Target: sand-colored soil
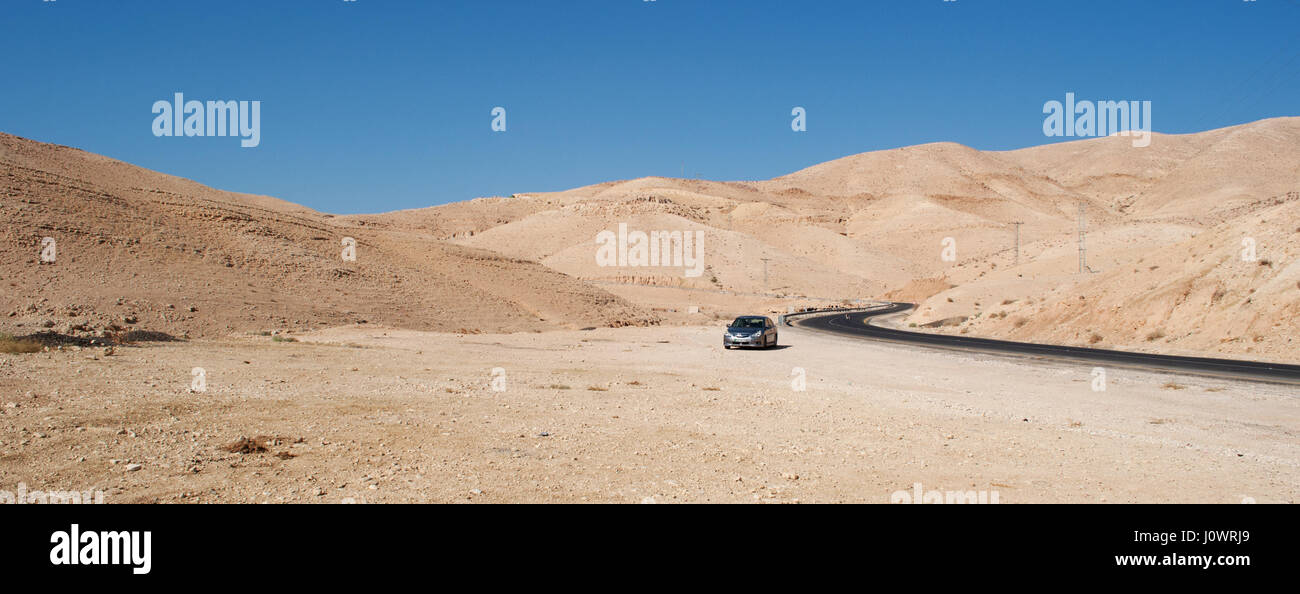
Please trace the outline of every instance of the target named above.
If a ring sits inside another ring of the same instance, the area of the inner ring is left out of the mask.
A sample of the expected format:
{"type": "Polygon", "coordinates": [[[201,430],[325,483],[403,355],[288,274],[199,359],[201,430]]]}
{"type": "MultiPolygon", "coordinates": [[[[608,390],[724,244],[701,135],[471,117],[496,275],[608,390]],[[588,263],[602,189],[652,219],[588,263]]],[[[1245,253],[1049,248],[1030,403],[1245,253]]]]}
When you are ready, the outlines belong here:
{"type": "Polygon", "coordinates": [[[457,335],[352,326],[309,334],[300,343],[276,343],[264,337],[120,347],[112,357],[93,349],[0,357],[0,489],[104,490],[108,502],[886,502],[897,490],[996,491],[1000,502],[1294,502],[1300,494],[1300,405],[1293,388],[1109,369],[1107,391],[1094,392],[1089,365],[1031,363],[867,343],[800,330],[785,330],[778,351],[721,350],[718,328],[670,327],[536,333],[457,335]],[[224,449],[239,439],[269,436],[266,453],[231,453],[224,449]],[[206,369],[207,391],[190,392],[192,367],[206,369]],[[806,370],[806,392],[792,389],[796,366],[806,370]],[[504,392],[492,390],[493,368],[504,370],[504,392]]]}
{"type": "Polygon", "coordinates": [[[1093,391],[1093,367],[938,352],[786,330],[781,350],[722,351],[719,324],[735,315],[889,298],[920,303],[899,326],[1018,340],[1300,362],[1300,118],[1278,118],[1189,135],[1155,135],[1149,148],[1134,148],[1129,138],[1100,138],[997,153],[942,142],[849,156],[766,181],[712,181],[646,177],[553,192],[478,199],[416,210],[339,217],[269,197],[226,192],[75,149],[0,135],[0,490],[101,488],[113,502],[677,501],[884,502],[902,488],[997,492],[1001,502],[1294,502],[1300,487],[1300,402],[1293,387],[1107,369],[1107,391],[1093,391]],[[702,268],[602,266],[595,238],[622,225],[634,231],[700,233],[702,268]],[[1079,207],[1085,212],[1088,272],[1078,271],[1079,207]],[[190,392],[193,368],[205,369],[206,391],[190,392]],[[807,391],[792,390],[795,368],[806,370],[807,391]],[[356,259],[343,258],[343,238],[356,239],[356,259]],[[54,262],[41,258],[46,237],[57,245],[54,262]],[[492,390],[494,368],[504,370],[505,391],[492,390]],[[32,341],[51,346],[48,351],[16,354],[32,341]],[[1016,221],[1022,222],[1019,261],[1013,247],[1016,221]]]}

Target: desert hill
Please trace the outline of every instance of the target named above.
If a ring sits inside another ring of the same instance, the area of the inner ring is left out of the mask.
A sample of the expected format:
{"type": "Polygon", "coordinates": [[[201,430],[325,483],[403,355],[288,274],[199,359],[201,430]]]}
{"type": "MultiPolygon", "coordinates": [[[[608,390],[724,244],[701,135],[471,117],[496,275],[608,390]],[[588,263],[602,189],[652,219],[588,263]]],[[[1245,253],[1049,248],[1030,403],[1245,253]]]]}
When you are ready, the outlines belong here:
{"type": "Polygon", "coordinates": [[[224,192],[77,150],[0,134],[0,216],[6,222],[0,234],[0,310],[7,332],[18,334],[46,331],[91,335],[112,324],[171,335],[198,335],[304,329],[361,322],[435,330],[510,331],[654,323],[655,316],[602,290],[531,262],[440,241],[423,234],[376,229],[271,198],[224,192]],[[55,239],[55,262],[43,263],[39,255],[43,237],[55,239]],[[342,240],[347,236],[356,239],[356,261],[344,261],[342,240]]]}
{"type": "Polygon", "coordinates": [[[1007,151],[983,151],[947,142],[852,155],[768,180],[716,181],[654,177],[608,182],[557,192],[524,193],[386,213],[333,216],[267,197],[228,193],[72,149],[0,135],[0,166],[4,168],[3,302],[10,323],[74,322],[82,311],[141,317],[164,331],[221,332],[304,328],[366,321],[421,329],[522,330],[657,323],[708,323],[738,313],[879,298],[915,300],[921,305],[906,323],[921,327],[946,320],[936,331],[1151,350],[1219,354],[1295,361],[1300,272],[1293,260],[1300,229],[1300,118],[1279,118],[1193,134],[1155,134],[1149,147],[1134,147],[1127,136],[1088,139],[1007,151]],[[604,266],[596,259],[598,234],[620,227],[701,234],[702,274],[687,276],[685,266],[604,266]],[[58,236],[59,260],[54,266],[36,263],[43,236],[58,236]],[[1088,273],[1079,273],[1079,209],[1085,216],[1088,273]],[[357,238],[358,262],[341,262],[339,241],[346,236],[357,238]],[[1246,240],[1257,246],[1255,260],[1240,257],[1246,240]],[[1021,222],[1019,262],[1015,250],[1015,222],[1021,222]]]}

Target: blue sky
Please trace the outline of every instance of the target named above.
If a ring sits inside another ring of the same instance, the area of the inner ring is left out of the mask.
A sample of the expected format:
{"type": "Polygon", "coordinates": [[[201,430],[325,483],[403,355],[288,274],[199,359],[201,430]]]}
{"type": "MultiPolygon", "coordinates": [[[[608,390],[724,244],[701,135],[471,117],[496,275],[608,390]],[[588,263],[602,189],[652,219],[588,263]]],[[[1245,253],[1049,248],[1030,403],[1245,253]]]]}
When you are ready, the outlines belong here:
{"type": "Polygon", "coordinates": [[[550,190],[652,175],[763,180],[848,154],[936,141],[952,141],[983,149],[1010,149],[1062,140],[1042,135],[1043,103],[1073,92],[1082,100],[1150,100],[1157,132],[1184,133],[1297,113],[1300,76],[1300,0],[977,0],[739,1],[705,0],[495,1],[339,0],[5,0],[0,7],[0,131],[79,148],[228,190],[271,195],[329,212],[352,213],[414,208],[483,196],[550,190]],[[261,146],[241,149],[237,139],[154,137],[152,104],[179,92],[198,100],[261,100],[261,146]],[[790,130],[793,106],[807,108],[807,132],[790,130]],[[507,108],[506,132],[491,131],[491,109],[507,108]]]}

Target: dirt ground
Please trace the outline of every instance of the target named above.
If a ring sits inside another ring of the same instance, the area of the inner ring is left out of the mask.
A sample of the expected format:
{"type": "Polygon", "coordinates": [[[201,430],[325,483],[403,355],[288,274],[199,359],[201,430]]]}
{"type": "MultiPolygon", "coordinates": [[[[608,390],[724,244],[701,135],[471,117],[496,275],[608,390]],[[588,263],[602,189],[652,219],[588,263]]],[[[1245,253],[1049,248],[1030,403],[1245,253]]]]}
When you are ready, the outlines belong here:
{"type": "Polygon", "coordinates": [[[763,351],[722,350],[716,327],[651,327],[533,333],[460,335],[354,326],[298,335],[299,343],[254,336],[118,347],[112,356],[95,349],[0,355],[0,490],[102,490],[108,503],[656,502],[885,503],[899,490],[996,492],[999,502],[1295,502],[1300,491],[1300,405],[1295,387],[1107,368],[1105,391],[1094,391],[1092,365],[1038,362],[871,343],[798,329],[783,329],[781,348],[763,351]],[[193,392],[192,369],[204,369],[205,390],[193,392]]]}

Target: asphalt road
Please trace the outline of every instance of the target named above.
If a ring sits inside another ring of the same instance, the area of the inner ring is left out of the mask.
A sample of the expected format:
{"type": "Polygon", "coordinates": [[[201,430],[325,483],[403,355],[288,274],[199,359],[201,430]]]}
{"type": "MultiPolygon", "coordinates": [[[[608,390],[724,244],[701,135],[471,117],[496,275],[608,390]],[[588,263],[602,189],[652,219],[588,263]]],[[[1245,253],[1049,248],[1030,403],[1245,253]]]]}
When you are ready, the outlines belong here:
{"type": "Polygon", "coordinates": [[[786,322],[801,327],[872,339],[921,345],[929,347],[1042,358],[1086,361],[1125,367],[1291,384],[1300,384],[1300,365],[1200,357],[1175,356],[1056,345],[1017,342],[993,339],[935,334],[882,327],[871,324],[870,318],[904,312],[916,306],[906,303],[892,303],[872,311],[810,313],[786,322]]]}

